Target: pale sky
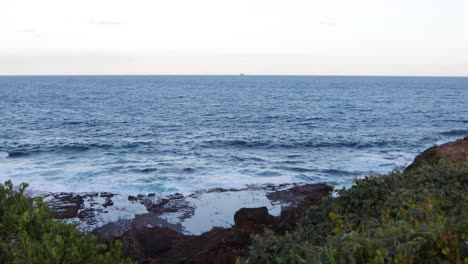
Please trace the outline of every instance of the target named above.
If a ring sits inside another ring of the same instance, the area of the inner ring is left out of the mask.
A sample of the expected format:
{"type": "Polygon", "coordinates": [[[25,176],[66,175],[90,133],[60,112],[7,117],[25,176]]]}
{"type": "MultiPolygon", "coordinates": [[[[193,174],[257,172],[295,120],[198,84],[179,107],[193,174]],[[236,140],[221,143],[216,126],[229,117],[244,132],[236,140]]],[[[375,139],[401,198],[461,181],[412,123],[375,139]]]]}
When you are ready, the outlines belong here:
{"type": "Polygon", "coordinates": [[[268,74],[303,75],[411,75],[468,76],[468,0],[285,0],[281,1],[271,0],[132,0],[0,0],[0,75],[35,74],[268,74]]]}

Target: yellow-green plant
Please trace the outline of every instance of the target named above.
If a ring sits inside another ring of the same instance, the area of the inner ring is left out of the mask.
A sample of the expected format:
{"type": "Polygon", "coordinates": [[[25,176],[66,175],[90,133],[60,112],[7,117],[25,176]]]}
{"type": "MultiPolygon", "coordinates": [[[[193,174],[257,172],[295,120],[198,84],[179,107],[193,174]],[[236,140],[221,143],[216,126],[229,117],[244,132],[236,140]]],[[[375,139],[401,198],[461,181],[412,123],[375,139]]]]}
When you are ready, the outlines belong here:
{"type": "Polygon", "coordinates": [[[468,263],[468,164],[456,165],[443,161],[431,165],[427,164],[406,172],[396,170],[386,175],[374,176],[356,180],[354,186],[349,189],[340,190],[337,198],[327,197],[320,205],[310,209],[307,215],[300,223],[293,233],[282,236],[277,236],[270,232],[267,236],[256,236],[251,247],[250,256],[246,261],[250,263],[424,263],[468,263]]]}

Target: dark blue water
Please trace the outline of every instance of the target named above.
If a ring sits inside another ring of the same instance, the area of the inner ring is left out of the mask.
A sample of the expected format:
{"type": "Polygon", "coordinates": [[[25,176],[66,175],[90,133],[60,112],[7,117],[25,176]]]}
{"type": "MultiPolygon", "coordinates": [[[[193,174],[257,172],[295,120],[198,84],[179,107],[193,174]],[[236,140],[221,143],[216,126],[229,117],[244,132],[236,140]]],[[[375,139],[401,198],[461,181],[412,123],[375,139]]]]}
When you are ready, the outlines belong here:
{"type": "Polygon", "coordinates": [[[155,192],[187,192],[214,187],[239,187],[249,184],[324,181],[338,186],[349,185],[355,177],[370,172],[386,172],[409,163],[417,153],[434,144],[438,144],[468,135],[468,78],[374,77],[285,77],[263,76],[81,76],[77,77],[0,77],[0,180],[12,179],[16,183],[23,181],[29,182],[33,189],[61,191],[110,191],[124,193],[155,192]]]}

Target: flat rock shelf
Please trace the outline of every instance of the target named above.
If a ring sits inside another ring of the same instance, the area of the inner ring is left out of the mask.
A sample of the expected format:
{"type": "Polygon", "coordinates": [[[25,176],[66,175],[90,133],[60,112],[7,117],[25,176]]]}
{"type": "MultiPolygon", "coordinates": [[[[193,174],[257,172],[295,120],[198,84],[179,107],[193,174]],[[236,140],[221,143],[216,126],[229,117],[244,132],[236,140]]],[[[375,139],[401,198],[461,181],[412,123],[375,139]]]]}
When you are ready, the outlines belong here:
{"type": "Polygon", "coordinates": [[[319,204],[323,197],[330,195],[333,188],[323,183],[315,184],[293,184],[252,186],[241,189],[212,189],[185,196],[178,193],[167,196],[159,196],[154,193],[132,196],[115,194],[107,192],[93,193],[56,193],[29,191],[28,196],[39,196],[48,202],[50,208],[54,210],[56,219],[76,224],[78,229],[96,235],[98,241],[106,243],[117,239],[123,242],[122,254],[141,263],[234,263],[238,257],[245,255],[252,235],[264,233],[267,227],[277,233],[293,230],[297,223],[312,205],[319,204]]]}
{"type": "Polygon", "coordinates": [[[328,186],[324,184],[285,184],[281,185],[268,185],[252,186],[242,189],[211,189],[204,192],[198,192],[187,196],[177,193],[167,196],[159,196],[154,193],[132,196],[115,194],[107,192],[93,193],[56,193],[29,191],[28,196],[41,196],[55,212],[55,218],[71,223],[76,224],[78,229],[87,232],[93,231],[104,237],[120,235],[134,225],[139,226],[168,228],[186,235],[199,235],[210,230],[214,227],[230,228],[234,223],[234,213],[242,208],[251,208],[266,207],[269,214],[276,217],[280,216],[282,212],[295,207],[302,202],[305,198],[316,190],[328,186]]]}

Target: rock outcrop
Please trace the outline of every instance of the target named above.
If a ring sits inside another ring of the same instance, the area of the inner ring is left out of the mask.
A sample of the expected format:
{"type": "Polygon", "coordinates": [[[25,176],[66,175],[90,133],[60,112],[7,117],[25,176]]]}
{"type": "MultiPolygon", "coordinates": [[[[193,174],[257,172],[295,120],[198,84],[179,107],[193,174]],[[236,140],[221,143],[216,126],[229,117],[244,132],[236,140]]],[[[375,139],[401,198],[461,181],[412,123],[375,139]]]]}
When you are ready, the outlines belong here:
{"type": "MultiPolygon", "coordinates": [[[[50,193],[43,195],[51,208],[54,209],[56,218],[77,224],[80,229],[93,232],[100,242],[108,242],[117,239],[123,241],[123,254],[136,260],[140,263],[163,264],[194,263],[235,263],[236,259],[245,255],[253,234],[262,234],[267,228],[279,234],[293,230],[300,219],[302,219],[310,207],[317,204],[332,191],[332,187],[323,184],[287,185],[274,186],[270,185],[259,186],[236,190],[219,188],[186,196],[179,194],[161,197],[154,194],[131,196],[115,195],[111,193],[90,193],[86,194],[50,193]]],[[[416,157],[406,170],[411,170],[425,163],[434,164],[442,159],[457,163],[468,162],[468,136],[462,139],[429,148],[416,157]]]]}
{"type": "Polygon", "coordinates": [[[84,200],[81,195],[77,195],[70,193],[57,193],[53,194],[49,202],[49,206],[54,209],[54,218],[59,219],[66,219],[70,218],[77,217],[79,211],[83,206],[84,200]]]}
{"type": "MultiPolygon", "coordinates": [[[[139,228],[135,226],[120,237],[123,242],[125,255],[139,261],[139,263],[163,264],[195,263],[205,264],[214,263],[220,263],[224,264],[235,263],[236,259],[245,255],[251,240],[251,235],[263,233],[267,227],[276,232],[281,232],[296,225],[297,221],[303,217],[309,206],[319,203],[322,198],[330,194],[332,188],[324,184],[311,184],[302,186],[296,186],[290,189],[281,191],[281,193],[271,195],[284,199],[290,195],[288,192],[296,192],[301,194],[301,202],[295,201],[295,206],[286,208],[277,218],[268,213],[267,207],[249,208],[242,208],[234,214],[234,225],[229,228],[222,228],[216,227],[209,231],[197,236],[189,235],[183,235],[168,228],[154,227],[139,228]]],[[[138,218],[133,222],[138,222],[138,218]]]]}
{"type": "Polygon", "coordinates": [[[175,194],[163,197],[153,193],[146,195],[128,196],[109,193],[51,193],[41,192],[40,194],[55,212],[55,218],[71,223],[75,223],[81,231],[91,232],[102,242],[106,243],[116,239],[123,241],[123,254],[142,263],[234,263],[237,258],[245,254],[251,240],[251,235],[263,233],[268,228],[278,233],[293,229],[298,221],[303,217],[310,206],[319,203],[323,197],[330,194],[333,188],[323,183],[298,185],[293,184],[252,186],[242,189],[213,189],[189,195],[175,194]]]}
{"type": "Polygon", "coordinates": [[[420,154],[414,159],[413,163],[408,166],[405,170],[410,170],[420,166],[425,163],[430,164],[434,164],[438,162],[442,159],[455,163],[468,162],[468,136],[461,139],[451,142],[446,143],[439,146],[434,146],[426,150],[420,154]]]}

